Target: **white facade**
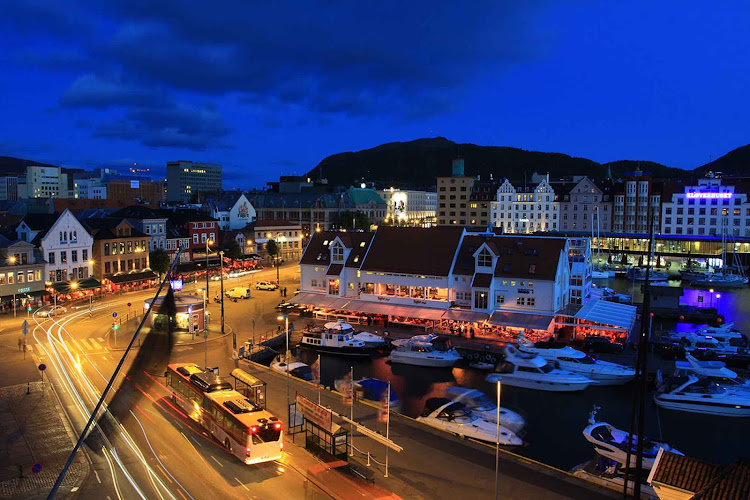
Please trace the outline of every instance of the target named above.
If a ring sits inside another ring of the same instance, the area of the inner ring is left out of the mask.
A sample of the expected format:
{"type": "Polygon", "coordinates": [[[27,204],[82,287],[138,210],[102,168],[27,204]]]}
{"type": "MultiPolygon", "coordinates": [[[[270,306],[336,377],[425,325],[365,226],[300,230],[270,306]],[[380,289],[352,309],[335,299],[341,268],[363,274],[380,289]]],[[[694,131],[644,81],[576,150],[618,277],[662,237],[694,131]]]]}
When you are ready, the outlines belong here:
{"type": "Polygon", "coordinates": [[[68,178],[66,173],[62,173],[62,169],[58,167],[36,166],[29,166],[26,170],[26,196],[29,198],[43,198],[52,197],[69,198],[68,185],[68,178]]]}
{"type": "Polygon", "coordinates": [[[161,218],[157,219],[150,219],[136,220],[136,228],[147,235],[149,238],[149,251],[152,252],[158,249],[166,249],[167,237],[166,230],[167,222],[167,218],[161,218]]]}
{"type": "Polygon", "coordinates": [[[227,210],[219,210],[212,207],[211,216],[219,221],[219,227],[223,230],[235,230],[244,228],[248,224],[256,220],[257,214],[255,209],[243,193],[242,193],[232,207],[227,210]]]}
{"type": "Polygon", "coordinates": [[[493,226],[502,228],[505,233],[526,233],[544,231],[557,231],[559,227],[558,215],[559,207],[555,199],[555,192],[546,178],[528,192],[516,189],[507,178],[498,189],[495,202],[492,203],[491,221],[493,226]]]}
{"type": "Polygon", "coordinates": [[[48,282],[64,282],[81,279],[93,276],[93,265],[92,255],[93,238],[67,208],[41,239],[40,245],[43,258],[47,261],[46,272],[48,282]]]}
{"type": "Polygon", "coordinates": [[[570,302],[574,304],[583,304],[588,300],[591,294],[592,281],[591,276],[593,268],[590,240],[589,238],[568,238],[568,258],[570,266],[570,302]]]}
{"type": "Polygon", "coordinates": [[[677,235],[710,235],[721,236],[722,228],[726,228],[726,234],[730,236],[750,236],[750,204],[746,193],[737,193],[734,185],[722,185],[722,179],[706,179],[698,180],[698,185],[690,186],[685,186],[684,191],[673,193],[670,200],[664,200],[662,207],[662,234],[677,235]]]}
{"type": "Polygon", "coordinates": [[[384,190],[379,190],[378,193],[386,203],[387,208],[386,217],[395,222],[424,227],[428,227],[436,223],[437,200],[437,193],[427,191],[405,190],[391,188],[384,190]]]}
{"type": "Polygon", "coordinates": [[[614,215],[612,229],[614,233],[625,233],[648,234],[649,230],[648,213],[654,217],[654,231],[657,235],[660,231],[661,199],[661,194],[652,190],[652,180],[640,172],[635,172],[633,176],[626,178],[624,184],[624,193],[615,193],[614,198],[614,215]]]}

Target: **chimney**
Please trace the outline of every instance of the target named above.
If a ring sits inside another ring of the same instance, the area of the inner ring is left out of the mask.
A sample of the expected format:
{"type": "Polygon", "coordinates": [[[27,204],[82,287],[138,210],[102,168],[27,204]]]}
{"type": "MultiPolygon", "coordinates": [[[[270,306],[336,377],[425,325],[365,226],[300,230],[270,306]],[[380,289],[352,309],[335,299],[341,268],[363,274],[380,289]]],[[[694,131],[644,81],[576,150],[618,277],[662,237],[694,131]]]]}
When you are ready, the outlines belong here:
{"type": "Polygon", "coordinates": [[[464,159],[459,157],[452,160],[452,177],[464,177],[464,159]]]}

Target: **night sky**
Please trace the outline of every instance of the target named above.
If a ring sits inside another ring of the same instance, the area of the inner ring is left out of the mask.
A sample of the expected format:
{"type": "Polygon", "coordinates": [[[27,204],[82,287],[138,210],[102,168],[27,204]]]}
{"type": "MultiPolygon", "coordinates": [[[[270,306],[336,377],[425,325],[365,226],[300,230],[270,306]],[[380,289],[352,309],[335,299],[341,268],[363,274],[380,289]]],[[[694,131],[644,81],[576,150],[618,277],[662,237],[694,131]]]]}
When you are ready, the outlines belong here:
{"type": "Polygon", "coordinates": [[[224,164],[226,188],[259,186],[281,174],[304,174],[329,154],[370,148],[386,142],[441,136],[459,142],[561,152],[602,162],[623,159],[650,160],[681,168],[694,168],[749,142],[750,6],[743,2],[437,2],[299,1],[293,2],[134,0],[94,2],[76,1],[0,0],[0,154],[77,167],[126,167],[135,162],[162,170],[167,160],[188,159],[224,164]]]}

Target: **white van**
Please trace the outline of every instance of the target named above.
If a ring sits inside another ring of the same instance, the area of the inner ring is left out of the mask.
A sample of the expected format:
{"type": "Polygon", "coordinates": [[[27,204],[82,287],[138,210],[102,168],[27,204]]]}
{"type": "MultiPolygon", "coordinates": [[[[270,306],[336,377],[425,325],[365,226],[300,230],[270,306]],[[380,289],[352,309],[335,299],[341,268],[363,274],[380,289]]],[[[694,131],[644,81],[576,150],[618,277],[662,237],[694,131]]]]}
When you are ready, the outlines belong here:
{"type": "Polygon", "coordinates": [[[229,289],[226,293],[226,296],[230,298],[235,298],[240,299],[238,298],[246,299],[250,298],[250,292],[251,294],[250,288],[238,287],[229,289]]]}

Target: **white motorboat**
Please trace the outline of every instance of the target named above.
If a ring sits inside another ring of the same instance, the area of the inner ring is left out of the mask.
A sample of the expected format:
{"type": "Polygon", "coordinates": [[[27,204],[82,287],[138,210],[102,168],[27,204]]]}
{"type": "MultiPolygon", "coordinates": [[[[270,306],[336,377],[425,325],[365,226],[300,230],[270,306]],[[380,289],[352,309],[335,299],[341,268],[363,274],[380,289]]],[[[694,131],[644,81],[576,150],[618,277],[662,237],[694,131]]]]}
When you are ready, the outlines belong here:
{"type": "Polygon", "coordinates": [[[288,372],[295,377],[303,380],[310,381],[314,378],[310,366],[301,362],[291,362],[287,364],[282,360],[277,358],[270,365],[271,369],[277,372],[285,374],[288,372]]]}
{"type": "Polygon", "coordinates": [[[744,353],[748,348],[748,339],[738,331],[733,328],[733,323],[729,323],[718,327],[705,326],[697,329],[691,332],[675,332],[670,335],[671,338],[680,342],[687,348],[707,348],[719,354],[733,354],[744,353]]]}
{"type": "Polygon", "coordinates": [[[519,446],[524,443],[514,432],[494,422],[480,418],[462,403],[445,398],[431,398],[426,401],[424,411],[416,420],[438,429],[453,433],[461,437],[471,438],[492,443],[498,442],[506,446],[519,446]]]}
{"type": "Polygon", "coordinates": [[[363,341],[354,339],[354,332],[350,325],[339,321],[326,324],[322,331],[304,331],[299,346],[319,352],[338,355],[353,356],[370,356],[374,350],[373,347],[367,346],[363,341]]]}
{"type": "MultiPolygon", "coordinates": [[[[646,279],[646,267],[634,267],[629,269],[627,275],[630,280],[642,281],[646,279]]],[[[649,282],[661,281],[665,281],[669,279],[669,273],[664,271],[659,271],[652,269],[649,272],[649,282]]]]}
{"type": "Polygon", "coordinates": [[[358,332],[354,330],[352,326],[341,319],[334,322],[329,322],[324,324],[324,329],[331,333],[351,334],[354,340],[364,342],[366,347],[375,348],[382,348],[386,346],[386,338],[367,332],[358,332]]]}
{"type": "Polygon", "coordinates": [[[517,340],[521,352],[540,356],[546,360],[553,362],[561,368],[565,370],[583,375],[588,378],[595,381],[600,385],[623,385],[635,378],[635,369],[626,366],[610,362],[595,359],[586,354],[567,345],[556,342],[539,342],[535,344],[521,334],[517,340]]]}
{"type": "Polygon", "coordinates": [[[744,379],[738,376],[736,372],[727,368],[724,362],[716,360],[699,360],[690,354],[686,354],[686,361],[676,361],[676,369],[677,375],[688,375],[692,374],[701,377],[706,377],[718,383],[727,389],[740,391],[750,391],[750,380],[744,379]]]}
{"type": "MultiPolygon", "coordinates": [[[[627,462],[629,433],[618,429],[608,423],[598,421],[598,411],[602,408],[595,406],[589,417],[589,425],[582,431],[586,440],[593,444],[596,452],[601,455],[622,464],[627,462]]],[[[642,464],[643,468],[648,470],[652,468],[657,455],[660,449],[681,455],[683,454],[676,450],[664,441],[646,437],[643,441],[643,455],[642,464]]],[[[636,467],[636,448],[638,439],[638,435],[633,435],[630,444],[630,467],[636,467]]]]}
{"type": "MultiPolygon", "coordinates": [[[[491,400],[488,396],[479,390],[456,386],[453,386],[446,389],[446,397],[466,405],[476,416],[497,424],[497,419],[498,411],[496,403],[491,400]]],[[[508,429],[517,434],[522,430],[525,425],[525,419],[517,413],[501,406],[500,409],[500,425],[508,429]]]]}
{"type": "Polygon", "coordinates": [[[618,293],[611,288],[607,287],[600,287],[592,286],[591,291],[591,299],[597,298],[603,300],[628,304],[632,303],[632,298],[630,295],[618,293]]]}
{"type": "Polygon", "coordinates": [[[697,286],[717,288],[740,288],[745,287],[748,283],[748,278],[741,275],[730,273],[707,273],[700,276],[696,276],[691,280],[691,284],[697,286]]]}
{"type": "Polygon", "coordinates": [[[673,410],[704,414],[733,417],[750,417],[750,393],[742,391],[731,391],[709,379],[700,379],[696,376],[676,377],[665,381],[661,380],[661,373],[657,371],[658,391],[654,398],[657,405],[662,408],[673,410]]]}
{"type": "Polygon", "coordinates": [[[610,277],[614,277],[614,271],[594,270],[592,270],[591,277],[593,279],[609,279],[610,277]]]}
{"type": "Polygon", "coordinates": [[[387,358],[393,363],[398,363],[429,367],[452,367],[461,357],[452,344],[451,340],[446,337],[442,337],[431,334],[429,335],[420,335],[407,339],[396,340],[392,342],[393,349],[387,358]]]}
{"type": "Polygon", "coordinates": [[[538,355],[521,353],[515,347],[508,345],[505,349],[505,359],[498,363],[493,373],[487,375],[486,380],[491,383],[500,382],[505,385],[538,390],[560,392],[569,392],[582,390],[597,382],[585,376],[558,368],[538,355]]]}

